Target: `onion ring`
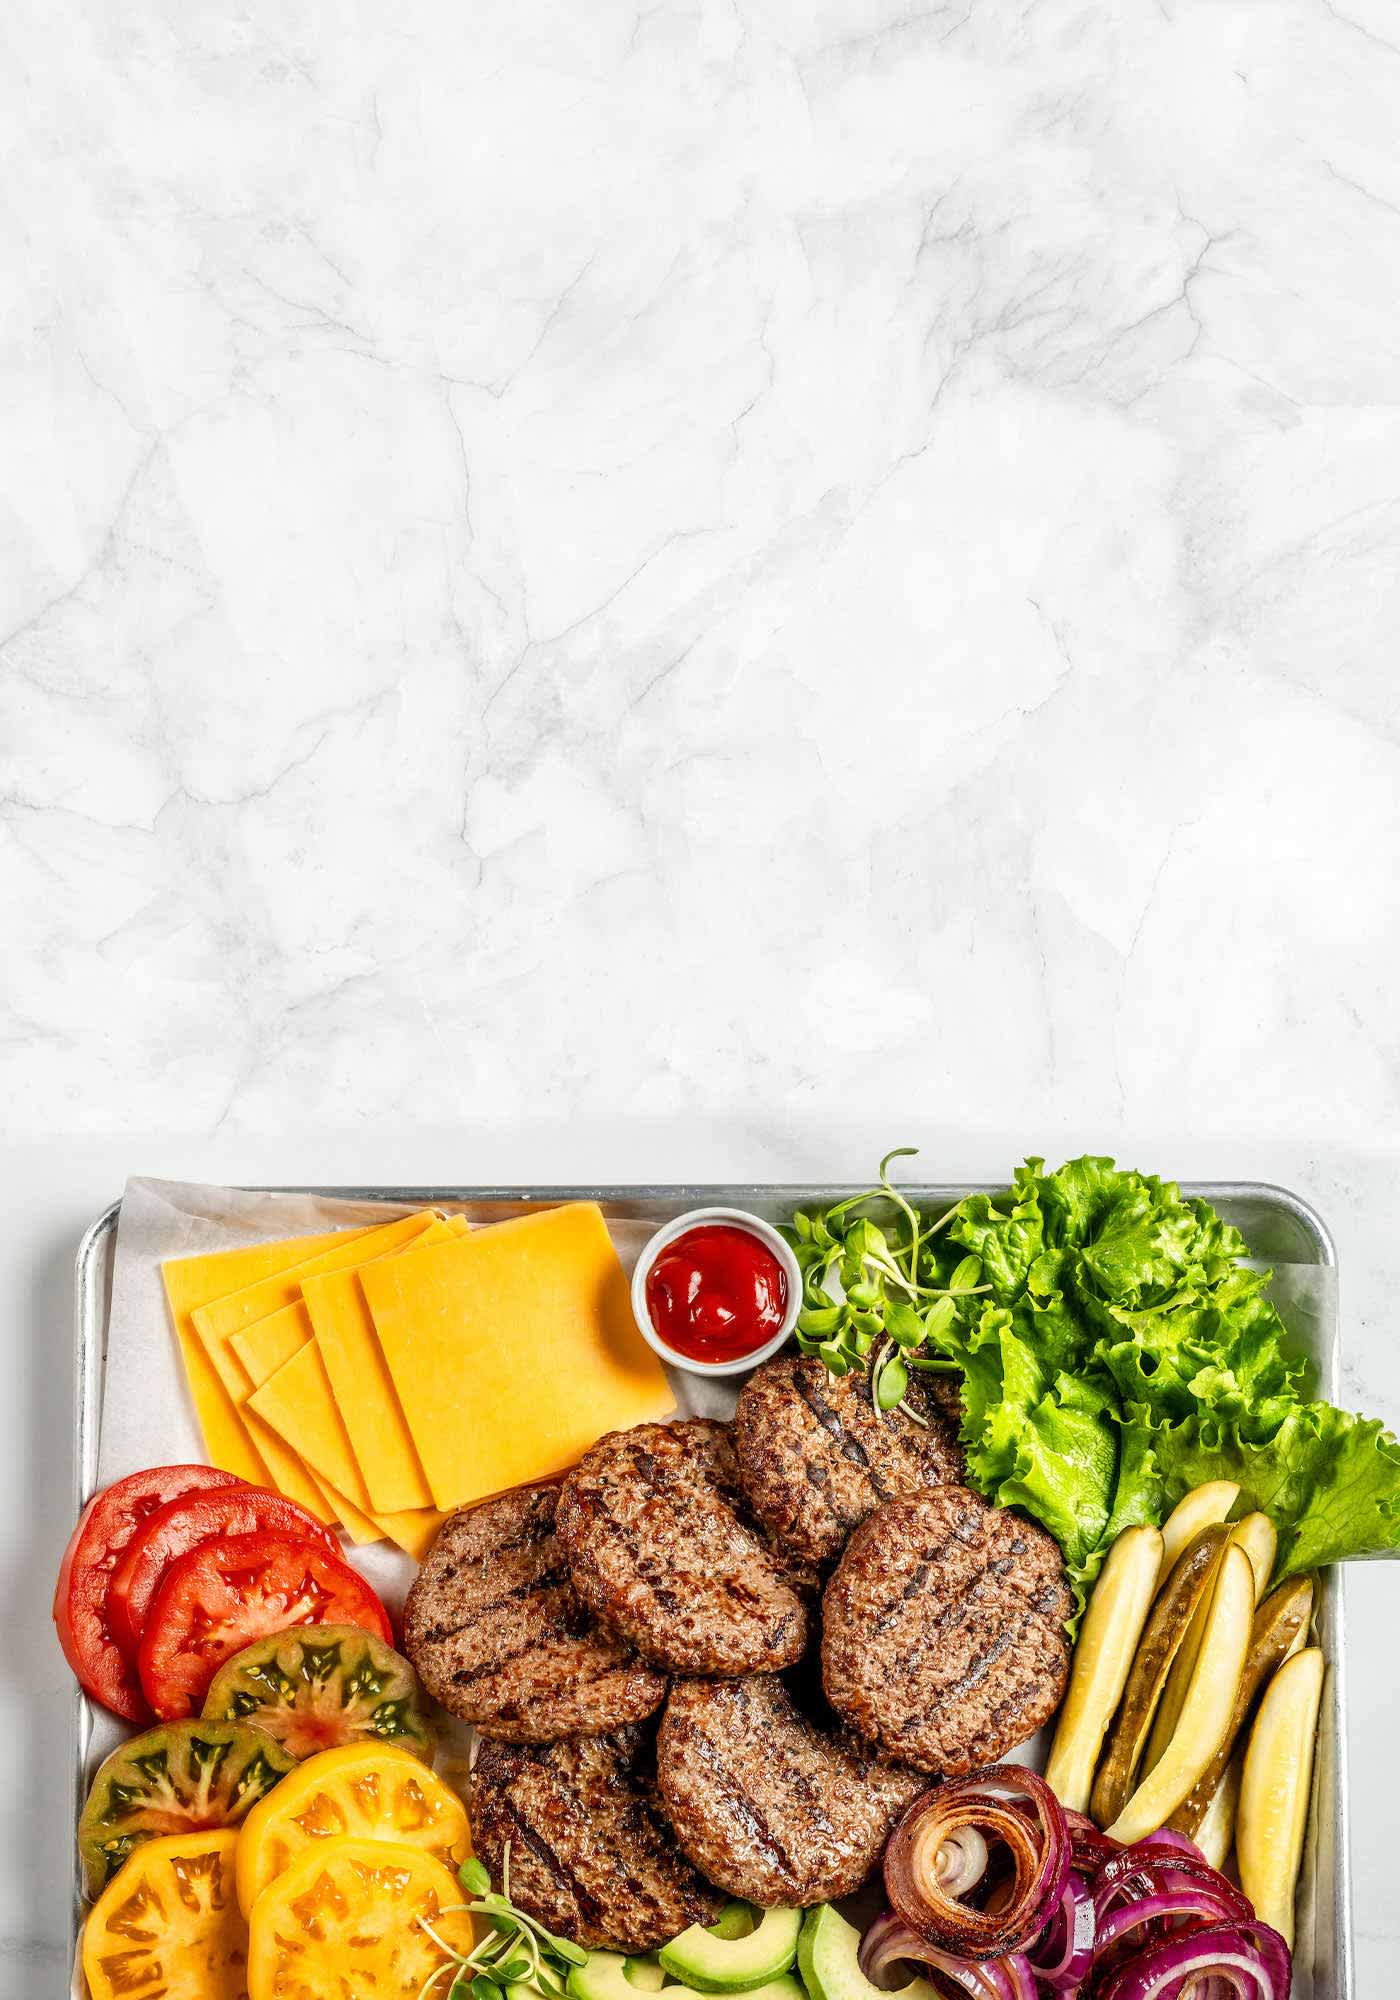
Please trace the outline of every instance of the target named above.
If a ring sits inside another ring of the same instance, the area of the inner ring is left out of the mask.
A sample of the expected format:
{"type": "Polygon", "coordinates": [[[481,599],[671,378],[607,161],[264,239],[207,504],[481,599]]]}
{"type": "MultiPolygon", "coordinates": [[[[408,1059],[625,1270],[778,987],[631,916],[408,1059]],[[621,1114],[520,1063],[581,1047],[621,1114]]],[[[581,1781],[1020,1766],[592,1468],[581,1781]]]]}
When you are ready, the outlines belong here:
{"type": "Polygon", "coordinates": [[[886,1849],[884,1871],[887,1894],[896,1914],[925,1944],[967,1959],[990,1960],[1021,1953],[1037,1938],[1061,1902],[1070,1869],[1070,1835],[1063,1810],[1041,1777],[1019,1766],[1000,1765],[962,1779],[949,1781],[918,1797],[899,1821],[886,1849]],[[994,1848],[1011,1860],[1012,1880],[995,1886],[984,1907],[962,1900],[984,1880],[994,1848]],[[970,1862],[978,1851],[968,1834],[974,1833],[986,1860],[974,1878],[969,1880],[970,1862]]]}

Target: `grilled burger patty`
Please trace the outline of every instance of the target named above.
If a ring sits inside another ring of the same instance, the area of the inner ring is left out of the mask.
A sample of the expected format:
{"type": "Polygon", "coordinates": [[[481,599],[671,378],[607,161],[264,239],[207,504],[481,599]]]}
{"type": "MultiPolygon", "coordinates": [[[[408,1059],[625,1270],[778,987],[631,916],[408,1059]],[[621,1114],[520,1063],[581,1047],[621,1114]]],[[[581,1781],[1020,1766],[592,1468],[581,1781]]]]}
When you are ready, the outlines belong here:
{"type": "Polygon", "coordinates": [[[880,1506],[854,1533],[825,1593],[822,1668],[825,1693],[840,1717],[886,1752],[924,1771],[955,1776],[1000,1759],[1050,1717],[1063,1694],[1070,1654],[1062,1623],[1071,1609],[1059,1549],[1048,1533],[1012,1512],[993,1508],[965,1488],[945,1486],[880,1506]]]}
{"type": "Polygon", "coordinates": [[[837,1560],[849,1534],[879,1503],[933,1486],[962,1480],[964,1465],[955,1430],[920,1376],[913,1377],[907,1396],[923,1424],[899,1411],[883,1414],[874,1409],[869,1375],[861,1371],[834,1377],[818,1357],[782,1355],[757,1368],[740,1393],[734,1421],[734,1443],[743,1493],[771,1539],[781,1548],[812,1564],[829,1565],[837,1560]]]}
{"type": "Polygon", "coordinates": [[[658,1780],[663,1803],[684,1851],[705,1875],[733,1895],[761,1905],[812,1905],[853,1892],[871,1875],[900,1811],[926,1786],[927,1779],[907,1769],[878,1761],[873,1750],[849,1732],[821,1729],[800,1711],[780,1677],[766,1675],[724,1680],[691,1680],[675,1684],[667,1701],[657,1745],[658,1780]]]}
{"type": "Polygon", "coordinates": [[[588,1607],[655,1664],[679,1673],[732,1675],[780,1668],[800,1658],[809,1637],[809,1611],[779,1561],[747,1521],[727,1426],[704,1418],[670,1424],[647,1424],[603,1437],[564,1482],[555,1527],[578,1593],[588,1607]]]}
{"type": "Polygon", "coordinates": [[[510,1894],[517,1907],[541,1924],[585,1947],[641,1952],[666,1942],[693,1923],[711,1924],[726,1900],[698,1875],[681,1853],[656,1801],[651,1746],[643,1729],[633,1727],[609,1736],[567,1739],[544,1747],[483,1743],[472,1776],[469,1809],[474,1849],[499,1884],[506,1845],[510,1846],[510,1894]]]}
{"type": "Polygon", "coordinates": [[[404,1613],[404,1647],[430,1693],[450,1711],[476,1725],[483,1735],[514,1741],[549,1741],[565,1735],[601,1733],[642,1719],[661,1706],[666,1679],[641,1660],[626,1641],[598,1625],[575,1593],[554,1530],[557,1487],[539,1486],[516,1490],[447,1519],[410,1591],[404,1613]]]}

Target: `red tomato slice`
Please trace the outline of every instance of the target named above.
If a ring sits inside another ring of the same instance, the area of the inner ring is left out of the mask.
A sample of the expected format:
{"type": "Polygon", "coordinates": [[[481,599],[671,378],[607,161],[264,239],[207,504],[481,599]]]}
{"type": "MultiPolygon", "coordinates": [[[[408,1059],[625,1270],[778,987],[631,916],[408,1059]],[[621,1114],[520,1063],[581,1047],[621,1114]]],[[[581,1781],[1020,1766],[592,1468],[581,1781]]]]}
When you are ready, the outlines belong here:
{"type": "Polygon", "coordinates": [[[147,1720],[149,1713],[137,1679],[134,1660],[125,1656],[111,1626],[109,1596],[113,1575],[121,1557],[147,1520],[158,1510],[182,1495],[239,1485],[234,1476],[207,1465],[185,1464],[146,1469],[120,1480],[93,1496],[84,1508],[62,1559],[51,1610],[64,1656],[87,1695],[132,1722],[147,1720]]]}
{"type": "Polygon", "coordinates": [[[140,1683],[157,1717],[168,1719],[198,1713],[215,1672],[230,1656],[256,1641],[292,1626],[326,1623],[355,1625],[392,1644],[392,1629],[383,1605],[363,1577],[319,1542],[273,1533],[255,1533],[207,1540],[177,1560],[167,1572],[152,1605],[139,1651],[140,1683]]]}
{"type": "Polygon", "coordinates": [[[138,1651],[149,1612],[161,1582],[172,1563],[202,1542],[214,1538],[266,1532],[311,1540],[339,1557],[341,1547],[335,1536],[300,1505],[275,1492],[241,1483],[236,1489],[174,1501],[149,1519],[134,1538],[112,1577],[109,1611],[114,1636],[133,1657],[138,1651]]]}

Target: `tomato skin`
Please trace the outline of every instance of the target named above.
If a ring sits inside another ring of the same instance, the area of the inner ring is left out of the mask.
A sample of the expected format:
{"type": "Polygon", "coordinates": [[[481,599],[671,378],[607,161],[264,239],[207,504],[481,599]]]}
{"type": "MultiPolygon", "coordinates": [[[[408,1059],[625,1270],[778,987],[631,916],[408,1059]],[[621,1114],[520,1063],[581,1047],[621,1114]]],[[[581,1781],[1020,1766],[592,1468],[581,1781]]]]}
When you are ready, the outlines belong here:
{"type": "Polygon", "coordinates": [[[255,1640],[296,1625],[328,1623],[356,1625],[392,1644],[392,1629],[383,1605],[367,1582],[319,1540],[262,1532],[208,1539],[172,1563],[160,1585],[147,1618],[137,1660],[142,1688],[156,1715],[164,1720],[198,1713],[217,1668],[255,1640]]]}
{"type": "Polygon", "coordinates": [[[52,1609],[58,1640],[70,1668],[89,1697],[131,1722],[148,1721],[149,1712],[139,1684],[133,1659],[124,1653],[111,1622],[110,1589],[115,1571],[126,1549],[151,1515],[180,1496],[239,1485],[235,1476],[203,1464],[182,1464],[141,1470],[94,1494],[83,1509],[61,1560],[52,1609]]]}
{"type": "Polygon", "coordinates": [[[213,1538],[258,1533],[284,1534],[318,1543],[338,1557],[342,1549],[334,1534],[294,1501],[269,1490],[240,1483],[236,1490],[190,1496],[188,1500],[175,1500],[150,1518],[131,1541],[112,1578],[110,1602],[111,1626],[119,1644],[134,1658],[138,1653],[147,1619],[159,1588],[171,1565],[202,1542],[213,1538]]]}

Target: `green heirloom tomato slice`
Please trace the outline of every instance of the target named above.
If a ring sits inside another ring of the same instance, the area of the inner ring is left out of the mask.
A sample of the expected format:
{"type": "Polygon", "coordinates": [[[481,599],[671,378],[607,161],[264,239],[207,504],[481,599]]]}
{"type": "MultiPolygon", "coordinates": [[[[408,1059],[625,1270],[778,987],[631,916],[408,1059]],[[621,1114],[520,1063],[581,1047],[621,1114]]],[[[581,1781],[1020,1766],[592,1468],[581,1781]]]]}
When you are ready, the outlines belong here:
{"type": "Polygon", "coordinates": [[[95,1897],[119,1870],[135,1846],[154,1837],[232,1826],[292,1768],[295,1761],[272,1737],[257,1727],[237,1721],[200,1719],[167,1722],[130,1739],[104,1760],[95,1777],[79,1823],[78,1838],[88,1895],[95,1897]]]}
{"type": "Polygon", "coordinates": [[[290,1629],[248,1646],[225,1663],[212,1680],[203,1710],[205,1717],[250,1721],[271,1735],[293,1758],[301,1759],[329,1748],[364,1741],[388,1743],[431,1761],[434,1737],[424,1717],[420,1685],[411,1663],[373,1634],[352,1625],[323,1625],[290,1629]]]}

